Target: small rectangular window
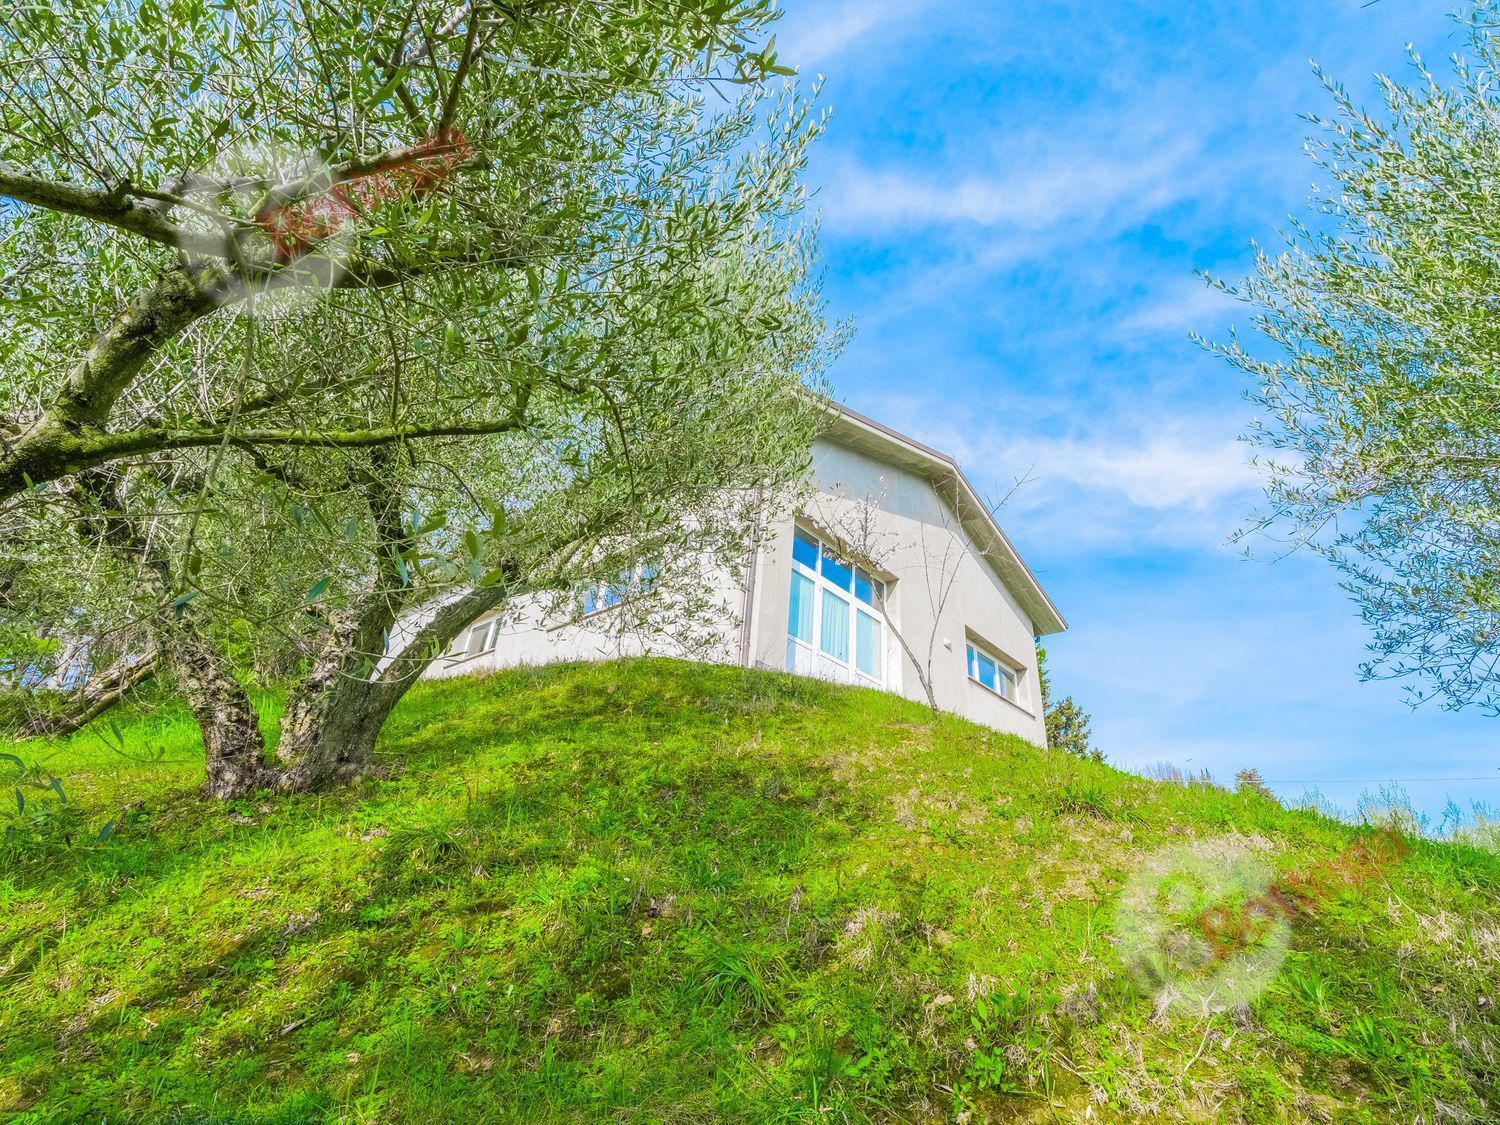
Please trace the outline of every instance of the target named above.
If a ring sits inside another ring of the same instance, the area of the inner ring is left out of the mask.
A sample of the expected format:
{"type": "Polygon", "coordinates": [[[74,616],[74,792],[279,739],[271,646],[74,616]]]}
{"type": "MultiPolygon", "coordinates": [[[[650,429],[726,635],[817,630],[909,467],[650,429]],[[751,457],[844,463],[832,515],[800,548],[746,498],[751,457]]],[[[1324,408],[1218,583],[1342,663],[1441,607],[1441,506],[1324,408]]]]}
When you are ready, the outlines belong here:
{"type": "Polygon", "coordinates": [[[794,533],[793,554],[793,560],[813,572],[817,571],[820,550],[817,541],[801,529],[797,528],[794,533]]]}
{"type": "Polygon", "coordinates": [[[831,584],[845,591],[850,591],[853,575],[851,568],[842,563],[825,547],[822,552],[820,565],[822,576],[831,584]]]}
{"type": "Polygon", "coordinates": [[[966,646],[967,673],[970,679],[1001,696],[1014,702],[1018,701],[1018,679],[1017,672],[998,658],[971,643],[966,646]]]}

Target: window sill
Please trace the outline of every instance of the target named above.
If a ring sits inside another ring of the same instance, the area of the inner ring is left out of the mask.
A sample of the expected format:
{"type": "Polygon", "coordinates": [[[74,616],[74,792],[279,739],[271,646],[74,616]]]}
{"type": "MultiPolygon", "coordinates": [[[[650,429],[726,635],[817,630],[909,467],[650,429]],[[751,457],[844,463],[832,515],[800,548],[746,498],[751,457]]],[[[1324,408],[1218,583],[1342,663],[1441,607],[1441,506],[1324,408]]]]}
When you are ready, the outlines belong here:
{"type": "Polygon", "coordinates": [[[448,655],[445,659],[448,667],[475,661],[487,656],[493,656],[498,649],[486,649],[474,654],[465,653],[457,655],[448,655]]]}
{"type": "Polygon", "coordinates": [[[966,677],[967,682],[972,686],[979,689],[987,695],[999,700],[1023,714],[1033,719],[1037,717],[1035,712],[1007,697],[996,690],[988,687],[978,680],[966,677]]]}

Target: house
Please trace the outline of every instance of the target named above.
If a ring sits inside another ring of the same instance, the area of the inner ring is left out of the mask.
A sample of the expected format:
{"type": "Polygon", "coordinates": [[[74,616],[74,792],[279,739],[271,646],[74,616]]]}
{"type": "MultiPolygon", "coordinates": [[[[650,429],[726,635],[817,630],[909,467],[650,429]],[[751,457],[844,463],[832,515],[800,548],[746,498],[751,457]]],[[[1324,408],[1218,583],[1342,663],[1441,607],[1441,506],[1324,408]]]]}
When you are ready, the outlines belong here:
{"type": "MultiPolygon", "coordinates": [[[[1061,615],[952,458],[846,408],[838,407],[814,447],[811,495],[798,512],[764,529],[739,577],[716,576],[724,607],[723,629],[716,630],[705,658],[752,667],[776,668],[891,691],[1041,744],[1046,742],[1035,640],[1067,628],[1061,615]]],[[[611,631],[607,614],[652,582],[649,570],[618,587],[586,591],[573,612],[559,614],[554,606],[517,607],[475,622],[428,670],[427,676],[446,676],[497,667],[670,651],[665,637],[611,631]]]]}

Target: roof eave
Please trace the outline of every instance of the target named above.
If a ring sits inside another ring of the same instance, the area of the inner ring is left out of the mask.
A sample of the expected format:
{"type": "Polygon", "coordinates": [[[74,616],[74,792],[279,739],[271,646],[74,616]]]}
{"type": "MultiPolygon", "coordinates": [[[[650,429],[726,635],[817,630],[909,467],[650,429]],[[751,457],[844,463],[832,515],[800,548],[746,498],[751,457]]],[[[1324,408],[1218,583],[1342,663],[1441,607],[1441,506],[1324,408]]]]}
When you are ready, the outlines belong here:
{"type": "Polygon", "coordinates": [[[1031,617],[1034,633],[1039,637],[1067,631],[1067,623],[1028,565],[1016,549],[959,465],[951,456],[923,444],[841,404],[828,400],[834,431],[844,426],[903,452],[913,468],[919,468],[931,483],[954,488],[954,507],[969,533],[974,536],[989,563],[1031,617]]]}

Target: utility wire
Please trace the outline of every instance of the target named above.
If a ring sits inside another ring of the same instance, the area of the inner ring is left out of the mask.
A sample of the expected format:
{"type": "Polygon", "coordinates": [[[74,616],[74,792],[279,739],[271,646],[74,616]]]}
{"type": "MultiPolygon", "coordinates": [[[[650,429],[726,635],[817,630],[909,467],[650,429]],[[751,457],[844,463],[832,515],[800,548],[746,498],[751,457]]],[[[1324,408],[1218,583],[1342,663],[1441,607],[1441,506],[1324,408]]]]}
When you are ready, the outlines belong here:
{"type": "Polygon", "coordinates": [[[1297,784],[1312,785],[1335,784],[1402,784],[1438,782],[1485,781],[1500,781],[1500,775],[1484,775],[1475,777],[1398,778],[1354,779],[1311,779],[1267,780],[1263,784],[1293,785],[1297,784]]]}

